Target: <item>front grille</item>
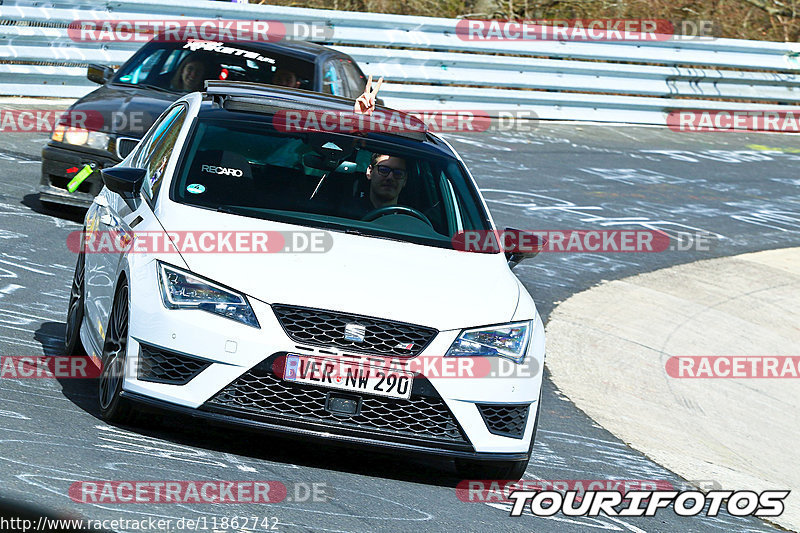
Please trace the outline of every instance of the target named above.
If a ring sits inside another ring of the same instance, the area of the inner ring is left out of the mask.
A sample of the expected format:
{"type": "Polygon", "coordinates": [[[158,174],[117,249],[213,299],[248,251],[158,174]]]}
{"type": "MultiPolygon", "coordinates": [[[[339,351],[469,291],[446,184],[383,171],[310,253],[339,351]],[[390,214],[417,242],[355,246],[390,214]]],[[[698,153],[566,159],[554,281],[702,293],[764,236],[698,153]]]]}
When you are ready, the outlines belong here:
{"type": "Polygon", "coordinates": [[[139,139],[124,137],[117,137],[116,142],[116,150],[117,156],[121,159],[123,159],[132,152],[137,145],[139,141],[139,139]]]}
{"type": "Polygon", "coordinates": [[[490,433],[505,436],[517,438],[522,438],[524,433],[529,409],[529,404],[514,405],[502,404],[478,404],[479,411],[490,433]]]}
{"type": "Polygon", "coordinates": [[[258,419],[277,419],[290,425],[316,425],[327,432],[335,433],[350,430],[361,432],[370,439],[392,440],[397,438],[416,441],[432,441],[443,444],[468,444],[458,424],[446,405],[427,381],[421,377],[415,378],[411,398],[407,400],[357,394],[283,380],[275,376],[266,361],[244,374],[208,401],[202,408],[213,411],[235,411],[234,416],[258,419]],[[360,408],[356,414],[348,415],[340,413],[334,414],[325,409],[329,394],[360,398],[360,408]]]}
{"type": "Polygon", "coordinates": [[[322,346],[333,346],[353,351],[378,355],[409,357],[419,354],[438,333],[435,329],[416,325],[344,313],[284,305],[273,305],[272,307],[287,335],[295,341],[322,346]],[[348,323],[365,326],[364,342],[344,339],[345,327],[348,323]]]}
{"type": "Polygon", "coordinates": [[[208,367],[212,363],[165,350],[152,346],[141,344],[141,349],[139,357],[138,379],[144,381],[180,385],[184,385],[208,367]]]}

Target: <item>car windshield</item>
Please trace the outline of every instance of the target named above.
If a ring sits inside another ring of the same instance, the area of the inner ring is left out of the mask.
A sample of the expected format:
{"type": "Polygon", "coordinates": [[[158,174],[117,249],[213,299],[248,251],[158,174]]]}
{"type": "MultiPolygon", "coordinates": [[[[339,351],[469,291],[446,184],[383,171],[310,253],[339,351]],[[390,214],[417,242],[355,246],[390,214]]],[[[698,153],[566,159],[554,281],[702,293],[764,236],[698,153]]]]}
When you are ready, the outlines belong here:
{"type": "Polygon", "coordinates": [[[458,160],[433,147],[407,141],[387,142],[385,138],[370,138],[319,132],[288,133],[274,129],[268,122],[255,122],[201,117],[196,123],[186,152],[171,188],[171,198],[179,203],[241,215],[449,248],[453,248],[453,237],[463,230],[490,230],[488,218],[475,189],[458,160]]]}
{"type": "Polygon", "coordinates": [[[252,48],[242,43],[231,44],[213,41],[190,40],[178,43],[150,43],[134,56],[133,60],[121,68],[114,78],[113,82],[157,89],[179,93],[187,93],[203,89],[205,80],[245,81],[279,85],[296,88],[311,90],[315,64],[285,55],[252,48]]]}

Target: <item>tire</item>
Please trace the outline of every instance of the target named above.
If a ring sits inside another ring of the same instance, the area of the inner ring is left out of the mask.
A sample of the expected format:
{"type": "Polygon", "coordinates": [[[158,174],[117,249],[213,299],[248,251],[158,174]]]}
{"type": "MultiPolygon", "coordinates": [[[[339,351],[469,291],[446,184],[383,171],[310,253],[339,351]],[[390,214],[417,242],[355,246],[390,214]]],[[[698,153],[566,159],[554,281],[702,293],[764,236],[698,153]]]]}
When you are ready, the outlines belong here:
{"type": "Polygon", "coordinates": [[[87,355],[82,343],[80,337],[80,329],[84,315],[84,289],[85,257],[83,251],[78,256],[71,287],[67,315],[65,337],[64,354],[68,356],[79,355],[87,355]]]}
{"type": "Polygon", "coordinates": [[[135,422],[136,417],[131,404],[120,396],[124,378],[125,364],[128,336],[128,313],[129,309],[127,281],[123,278],[116,290],[101,357],[102,369],[98,386],[98,397],[102,418],[109,422],[123,424],[131,424],[135,422]]]}

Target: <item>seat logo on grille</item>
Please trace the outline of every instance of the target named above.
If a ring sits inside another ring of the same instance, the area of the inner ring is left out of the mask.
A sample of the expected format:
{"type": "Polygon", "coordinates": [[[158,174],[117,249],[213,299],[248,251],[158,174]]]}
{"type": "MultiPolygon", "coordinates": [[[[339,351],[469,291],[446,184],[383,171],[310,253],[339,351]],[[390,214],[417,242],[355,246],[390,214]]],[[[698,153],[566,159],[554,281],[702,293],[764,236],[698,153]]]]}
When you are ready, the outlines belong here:
{"type": "Polygon", "coordinates": [[[366,331],[365,326],[358,324],[354,323],[350,323],[345,325],[344,336],[345,340],[356,342],[364,342],[366,331]]]}

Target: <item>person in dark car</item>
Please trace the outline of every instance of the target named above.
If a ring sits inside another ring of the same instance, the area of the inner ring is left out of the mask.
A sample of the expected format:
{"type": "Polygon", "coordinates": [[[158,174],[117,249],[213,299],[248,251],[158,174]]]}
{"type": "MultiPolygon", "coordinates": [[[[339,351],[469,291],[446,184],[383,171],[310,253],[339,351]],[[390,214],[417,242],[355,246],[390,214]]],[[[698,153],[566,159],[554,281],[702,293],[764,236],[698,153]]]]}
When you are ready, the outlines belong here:
{"type": "Polygon", "coordinates": [[[292,88],[300,88],[301,82],[296,73],[288,69],[280,68],[274,72],[272,79],[272,84],[292,88]]]}
{"type": "Polygon", "coordinates": [[[198,53],[193,53],[184,58],[175,73],[170,83],[170,89],[183,92],[192,92],[202,90],[204,85],[204,81],[212,77],[213,73],[213,67],[209,57],[198,53]]]}
{"type": "Polygon", "coordinates": [[[180,95],[203,90],[205,80],[270,84],[355,99],[364,96],[358,108],[369,111],[374,99],[369,95],[362,95],[366,78],[356,62],[348,55],[321,45],[304,41],[230,43],[190,40],[183,42],[165,42],[154,40],[146,44],[116,71],[102,65],[90,65],[87,71],[88,79],[102,86],[71,105],[70,112],[97,112],[99,107],[107,128],[100,130],[84,130],[65,136],[66,126],[55,128],[50,141],[42,150],[41,180],[39,186],[40,201],[56,209],[59,204],[88,207],[104,186],[99,172],[94,172],[80,182],[74,179],[87,164],[96,170],[116,165],[128,156],[151,125],[180,95]]]}

